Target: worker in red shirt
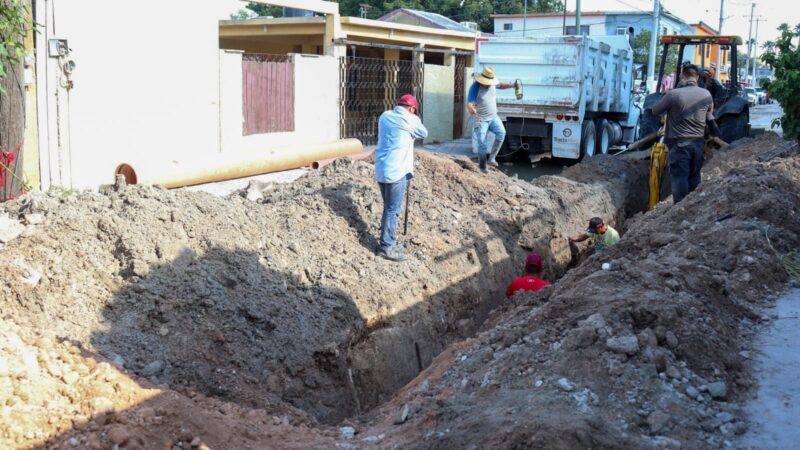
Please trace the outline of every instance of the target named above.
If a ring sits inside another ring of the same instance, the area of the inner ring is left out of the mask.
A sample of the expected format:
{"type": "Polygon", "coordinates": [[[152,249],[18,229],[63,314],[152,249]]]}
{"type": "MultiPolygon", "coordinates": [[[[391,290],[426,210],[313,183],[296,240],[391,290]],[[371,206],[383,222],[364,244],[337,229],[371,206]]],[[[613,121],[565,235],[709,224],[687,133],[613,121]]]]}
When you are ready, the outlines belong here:
{"type": "Polygon", "coordinates": [[[513,280],[506,292],[506,296],[510,298],[516,292],[520,290],[535,292],[549,285],[549,283],[539,278],[543,268],[542,256],[536,253],[531,253],[526,257],[525,269],[526,275],[513,280]]]}

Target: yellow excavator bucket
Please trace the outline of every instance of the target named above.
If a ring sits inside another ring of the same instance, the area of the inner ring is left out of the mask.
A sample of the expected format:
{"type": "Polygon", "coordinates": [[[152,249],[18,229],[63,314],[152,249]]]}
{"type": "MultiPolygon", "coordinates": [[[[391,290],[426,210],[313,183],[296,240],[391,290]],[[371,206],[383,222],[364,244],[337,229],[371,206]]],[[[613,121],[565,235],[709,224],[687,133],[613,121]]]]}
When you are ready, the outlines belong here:
{"type": "Polygon", "coordinates": [[[666,144],[660,141],[653,145],[651,152],[650,166],[649,187],[649,209],[653,209],[660,200],[661,184],[666,170],[668,150],[666,144]]]}

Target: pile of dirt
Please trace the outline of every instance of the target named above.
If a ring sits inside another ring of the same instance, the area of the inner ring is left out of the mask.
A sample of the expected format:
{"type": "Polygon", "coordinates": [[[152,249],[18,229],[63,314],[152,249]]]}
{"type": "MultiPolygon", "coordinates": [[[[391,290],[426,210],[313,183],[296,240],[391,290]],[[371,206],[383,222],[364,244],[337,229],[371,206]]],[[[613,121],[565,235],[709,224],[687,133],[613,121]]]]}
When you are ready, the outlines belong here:
{"type": "Polygon", "coordinates": [[[547,255],[549,278],[562,274],[573,258],[565,236],[582,230],[588,217],[602,214],[612,223],[630,208],[627,192],[644,182],[644,165],[608,157],[581,165],[588,171],[607,174],[587,184],[560,177],[546,177],[532,184],[496,173],[481,175],[470,162],[420,153],[412,186],[407,261],[398,265],[375,256],[374,251],[382,204],[370,163],[344,160],[289,185],[265,185],[226,199],[189,191],[169,191],[149,186],[118,186],[101,192],[72,195],[34,194],[4,205],[6,214],[30,224],[0,252],[0,271],[7,282],[0,286],[0,306],[6,319],[24,327],[47,330],[78,343],[155,384],[166,384],[175,389],[196,391],[245,406],[265,408],[284,401],[329,424],[376,406],[419,373],[448,344],[471,334],[501,297],[508,280],[519,272],[528,248],[547,255]]]}
{"type": "Polygon", "coordinates": [[[759,323],[767,319],[760,309],[787,285],[788,277],[764,235],[767,231],[778,253],[800,248],[800,157],[795,156],[766,163],[756,163],[754,156],[770,150],[777,140],[767,137],[743,143],[728,152],[718,152],[702,187],[678,205],[663,203],[650,213],[635,218],[618,245],[591,257],[544,292],[519,296],[495,313],[476,337],[450,347],[391,401],[362,419],[365,434],[383,434],[387,443],[405,448],[722,448],[748,428],[737,402],[754,382],[748,371],[749,338],[759,323]],[[610,270],[600,270],[602,263],[610,263],[610,270]]]}
{"type": "Polygon", "coordinates": [[[316,422],[306,415],[284,405],[277,405],[266,410],[245,408],[190,392],[183,395],[140,379],[134,381],[124,370],[66,340],[61,340],[50,333],[20,327],[10,321],[0,320],[0,391],[3,401],[0,405],[0,448],[46,448],[99,450],[113,448],[144,449],[277,448],[330,448],[334,446],[336,431],[310,427],[316,422]],[[303,436],[303,442],[297,442],[298,435],[303,436]]]}

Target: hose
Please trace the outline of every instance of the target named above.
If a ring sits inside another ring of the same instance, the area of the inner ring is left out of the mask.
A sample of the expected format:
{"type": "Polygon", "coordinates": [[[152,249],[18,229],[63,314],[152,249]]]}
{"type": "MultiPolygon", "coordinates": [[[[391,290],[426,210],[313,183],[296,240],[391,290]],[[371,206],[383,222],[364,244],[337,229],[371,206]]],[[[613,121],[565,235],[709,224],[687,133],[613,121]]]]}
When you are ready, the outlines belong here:
{"type": "Polygon", "coordinates": [[[800,278],[800,255],[795,250],[784,254],[779,253],[773,246],[769,237],[769,225],[764,230],[766,239],[769,247],[773,251],[780,261],[782,266],[790,277],[795,278],[800,278]]]}

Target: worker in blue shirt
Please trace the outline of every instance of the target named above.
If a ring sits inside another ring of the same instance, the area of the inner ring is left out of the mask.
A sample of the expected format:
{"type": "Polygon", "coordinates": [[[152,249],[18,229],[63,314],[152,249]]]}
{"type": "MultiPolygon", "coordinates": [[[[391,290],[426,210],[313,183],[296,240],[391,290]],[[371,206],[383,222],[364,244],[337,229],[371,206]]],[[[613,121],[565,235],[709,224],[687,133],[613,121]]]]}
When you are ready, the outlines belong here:
{"type": "Polygon", "coordinates": [[[414,140],[427,138],[428,131],[416,114],[418,110],[418,103],[415,97],[407,94],[400,97],[394,109],[384,112],[380,117],[378,125],[378,141],[375,153],[375,176],[379,185],[384,204],[380,232],[379,255],[393,261],[402,261],[406,259],[403,246],[396,243],[395,231],[408,181],[413,177],[414,140]]]}
{"type": "Polygon", "coordinates": [[[513,84],[502,83],[495,78],[494,70],[486,65],[481,72],[474,74],[474,81],[468,92],[467,107],[473,118],[473,144],[478,148],[479,158],[479,167],[482,172],[487,172],[487,158],[490,165],[497,166],[496,157],[505,139],[506,133],[505,127],[497,114],[496,95],[496,89],[504,89],[513,88],[513,84]],[[491,146],[491,152],[487,152],[490,146],[487,140],[487,135],[490,130],[496,138],[491,146]]]}

